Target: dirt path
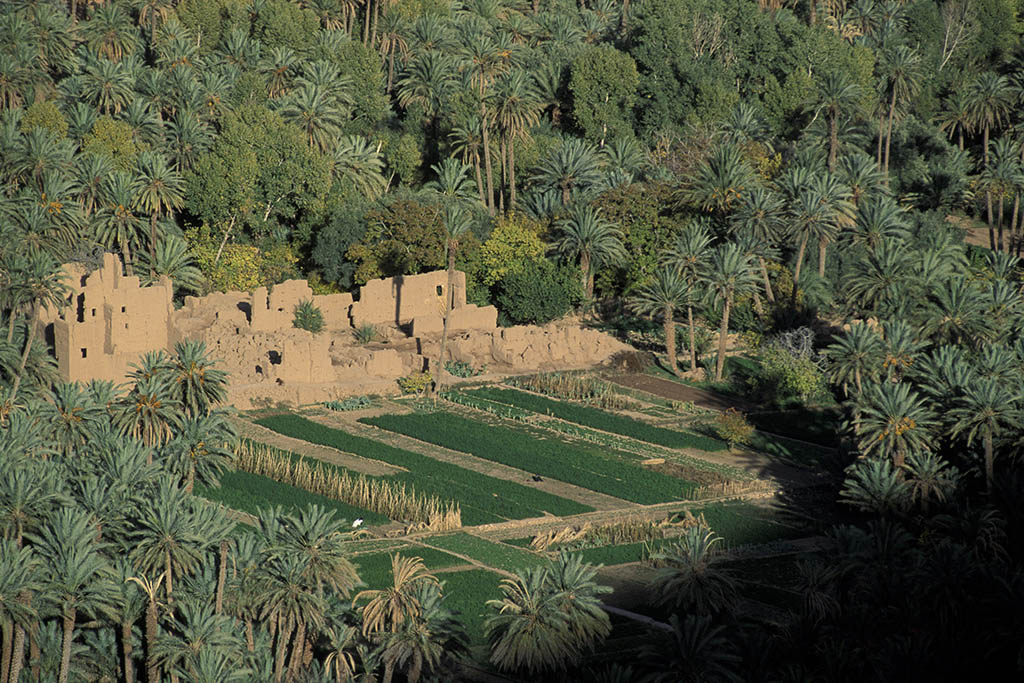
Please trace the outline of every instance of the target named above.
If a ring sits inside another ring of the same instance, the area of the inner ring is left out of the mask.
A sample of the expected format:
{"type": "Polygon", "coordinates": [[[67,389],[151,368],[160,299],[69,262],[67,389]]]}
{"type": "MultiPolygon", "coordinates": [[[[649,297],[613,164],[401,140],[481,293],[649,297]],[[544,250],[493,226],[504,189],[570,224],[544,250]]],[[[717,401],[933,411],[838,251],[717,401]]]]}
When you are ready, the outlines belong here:
{"type": "Polygon", "coordinates": [[[731,408],[735,408],[744,412],[751,412],[757,409],[755,405],[742,399],[730,397],[689,386],[674,381],[643,374],[630,374],[619,373],[604,376],[607,380],[628,388],[640,390],[665,399],[686,402],[691,402],[695,405],[712,410],[721,411],[731,408]]]}
{"type": "Polygon", "coordinates": [[[545,478],[538,482],[533,479],[532,473],[477,457],[469,454],[426,443],[410,437],[360,423],[345,414],[307,414],[306,418],[330,427],[337,428],[405,450],[417,453],[473,471],[500,479],[514,482],[584,504],[599,510],[612,510],[635,507],[635,503],[556,480],[545,478]]]}
{"type": "Polygon", "coordinates": [[[313,458],[372,476],[388,476],[404,471],[402,468],[379,461],[343,452],[333,448],[312,443],[283,435],[264,427],[240,418],[233,418],[232,421],[240,436],[277,448],[313,458]]]}

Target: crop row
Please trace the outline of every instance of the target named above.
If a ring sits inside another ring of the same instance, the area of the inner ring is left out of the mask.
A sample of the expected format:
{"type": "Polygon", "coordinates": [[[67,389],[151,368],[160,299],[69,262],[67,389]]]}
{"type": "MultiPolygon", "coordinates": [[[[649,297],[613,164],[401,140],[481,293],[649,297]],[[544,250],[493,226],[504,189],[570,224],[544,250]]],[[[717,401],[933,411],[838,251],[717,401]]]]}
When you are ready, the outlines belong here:
{"type": "Polygon", "coordinates": [[[620,460],[607,458],[599,449],[548,438],[537,438],[537,434],[529,431],[484,423],[446,412],[362,417],[361,422],[406,435],[437,445],[472,454],[479,457],[634,502],[648,504],[684,499],[695,486],[691,483],[620,460]]]}
{"type": "Polygon", "coordinates": [[[388,518],[370,511],[316,494],[261,476],[241,471],[227,471],[220,476],[220,487],[209,487],[199,484],[195,486],[196,494],[206,499],[221,503],[230,508],[258,516],[260,510],[280,506],[290,511],[314,504],[335,511],[336,517],[351,520],[362,518],[368,524],[382,524],[388,522],[388,518]]]}
{"type": "Polygon", "coordinates": [[[542,414],[546,414],[574,423],[618,434],[642,441],[672,448],[692,448],[705,451],[725,450],[726,444],[718,439],[667,429],[595,408],[570,403],[512,389],[502,389],[489,387],[464,392],[469,395],[542,414]]]}
{"type": "Polygon", "coordinates": [[[405,483],[422,494],[459,502],[461,508],[463,524],[474,525],[541,516],[546,512],[558,516],[575,514],[590,511],[594,508],[519,484],[478,473],[416,453],[397,448],[307,420],[293,413],[260,419],[258,423],[279,433],[368,458],[379,460],[403,468],[408,471],[387,477],[394,482],[405,483]]]}
{"type": "Polygon", "coordinates": [[[501,543],[494,542],[466,533],[459,532],[448,534],[428,537],[421,542],[433,547],[461,554],[489,567],[511,571],[530,567],[547,565],[550,561],[538,554],[501,543]]]}

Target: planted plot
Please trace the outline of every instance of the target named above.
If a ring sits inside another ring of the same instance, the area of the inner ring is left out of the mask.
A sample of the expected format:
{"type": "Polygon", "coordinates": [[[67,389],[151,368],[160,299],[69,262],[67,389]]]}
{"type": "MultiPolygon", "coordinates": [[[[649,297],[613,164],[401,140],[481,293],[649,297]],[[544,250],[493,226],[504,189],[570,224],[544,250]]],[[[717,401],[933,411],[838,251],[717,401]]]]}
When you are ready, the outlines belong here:
{"type": "Polygon", "coordinates": [[[268,478],[240,471],[227,471],[220,477],[220,487],[214,488],[196,484],[195,489],[196,494],[209,500],[222,503],[229,508],[257,515],[260,509],[266,509],[279,504],[288,511],[314,504],[335,511],[336,517],[351,520],[362,517],[368,525],[388,523],[388,518],[367,510],[311,493],[303,489],[278,482],[268,478]]]}
{"type": "Polygon", "coordinates": [[[485,644],[484,625],[486,618],[496,613],[485,605],[488,600],[500,598],[502,594],[499,588],[501,576],[490,571],[479,569],[442,574],[438,577],[443,583],[443,590],[446,606],[455,613],[465,627],[470,639],[471,647],[485,644]]]}
{"type": "Polygon", "coordinates": [[[716,439],[654,426],[643,422],[597,409],[556,400],[512,389],[483,388],[464,392],[471,396],[543,414],[547,414],[567,421],[655,444],[672,448],[692,448],[707,451],[725,450],[727,444],[716,439]]]}
{"type": "MultiPolygon", "coordinates": [[[[751,544],[765,543],[778,540],[796,538],[806,535],[802,530],[777,521],[777,514],[767,508],[740,501],[732,501],[705,505],[699,512],[712,530],[724,539],[725,544],[729,547],[751,544]]],[[[694,514],[699,514],[695,509],[694,514]]]]}
{"type": "Polygon", "coordinates": [[[684,499],[694,488],[694,484],[620,460],[604,457],[599,449],[552,439],[538,439],[537,435],[526,431],[482,423],[448,412],[399,415],[384,415],[359,421],[472,455],[634,502],[648,504],[684,499]]]}
{"type": "Polygon", "coordinates": [[[310,421],[296,415],[289,414],[260,419],[258,423],[282,434],[396,465],[409,471],[385,478],[393,482],[405,483],[422,494],[460,503],[463,524],[474,525],[541,516],[546,512],[558,516],[575,514],[594,510],[590,507],[518,484],[478,473],[416,453],[396,448],[310,421]]]}
{"type": "Polygon", "coordinates": [[[405,545],[388,551],[355,556],[350,558],[357,569],[357,573],[364,584],[371,589],[380,589],[392,584],[391,571],[392,567],[391,556],[397,554],[403,557],[419,557],[430,571],[467,564],[462,559],[440,550],[409,545],[405,545]]]}
{"type": "Polygon", "coordinates": [[[425,544],[467,556],[487,566],[508,571],[530,567],[548,565],[548,560],[540,555],[503,544],[486,540],[470,534],[460,532],[456,533],[430,537],[424,540],[425,544]]]}

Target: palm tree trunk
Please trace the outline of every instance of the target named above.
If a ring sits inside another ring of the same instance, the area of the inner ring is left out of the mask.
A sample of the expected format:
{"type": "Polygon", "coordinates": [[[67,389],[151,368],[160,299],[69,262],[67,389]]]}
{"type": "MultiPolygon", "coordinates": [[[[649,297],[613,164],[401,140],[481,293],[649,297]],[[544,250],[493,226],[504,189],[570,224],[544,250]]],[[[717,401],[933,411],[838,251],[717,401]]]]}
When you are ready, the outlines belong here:
{"type": "Polygon", "coordinates": [[[486,105],[483,99],[483,93],[481,87],[481,104],[480,102],[482,139],[486,184],[486,205],[491,216],[495,214],[494,204],[493,178],[490,154],[490,143],[486,112],[486,105]]]}
{"type": "Polygon", "coordinates": [[[17,317],[17,306],[12,305],[8,322],[7,342],[10,343],[13,341],[14,332],[16,325],[17,317]]]}
{"type": "Polygon", "coordinates": [[[514,139],[509,139],[508,152],[509,178],[508,182],[509,192],[509,207],[511,211],[515,211],[516,199],[515,166],[514,145],[514,139]]]}
{"type": "Polygon", "coordinates": [[[77,607],[71,607],[66,615],[64,615],[62,621],[63,632],[61,658],[61,663],[59,672],[58,683],[67,683],[70,671],[71,649],[77,611],[77,607]]]}
{"type": "Polygon", "coordinates": [[[593,289],[593,277],[591,271],[590,255],[586,252],[580,254],[580,262],[582,274],[582,282],[587,300],[592,299],[593,289]]]}
{"type": "Polygon", "coordinates": [[[836,162],[837,158],[838,138],[838,113],[832,112],[829,118],[829,144],[828,167],[829,173],[835,173],[836,162]]]}
{"type": "Polygon", "coordinates": [[[132,623],[129,621],[124,621],[121,625],[122,648],[123,658],[123,673],[125,683],[134,683],[135,679],[132,655],[133,651],[132,638],[132,623]]]}
{"type": "Polygon", "coordinates": [[[828,242],[824,237],[819,240],[819,254],[818,271],[819,277],[823,279],[825,276],[825,267],[828,242]]]}
{"type": "Polygon", "coordinates": [[[4,620],[2,627],[2,651],[0,651],[0,682],[4,682],[8,681],[9,669],[9,665],[11,658],[13,633],[12,635],[12,622],[9,620],[4,620]]]}
{"type": "Polygon", "coordinates": [[[389,58],[388,79],[386,91],[389,95],[391,93],[393,85],[394,65],[394,58],[395,50],[392,48],[391,52],[390,50],[389,58]]]}
{"type": "Polygon", "coordinates": [[[13,683],[17,683],[24,664],[24,653],[26,633],[24,627],[18,624],[15,625],[13,648],[10,667],[10,676],[9,680],[13,683]]]}
{"type": "Polygon", "coordinates": [[[372,49],[375,48],[380,5],[380,1],[373,4],[373,21],[370,32],[370,41],[368,46],[372,49]]]}
{"type": "Polygon", "coordinates": [[[253,619],[247,616],[245,619],[246,643],[247,651],[254,652],[255,647],[254,638],[253,619]]]}
{"type": "MultiPolygon", "coordinates": [[[[987,222],[989,227],[990,247],[992,250],[996,250],[995,235],[993,225],[993,216],[992,197],[990,189],[987,188],[985,193],[986,199],[987,222]]],[[[989,162],[988,146],[989,140],[989,127],[986,123],[983,130],[983,166],[987,171],[989,162]]]]}
{"type": "Polygon", "coordinates": [[[481,203],[486,207],[487,205],[484,186],[481,171],[480,158],[479,153],[474,153],[473,158],[473,164],[476,182],[481,203]]]}
{"type": "Polygon", "coordinates": [[[173,610],[171,606],[173,602],[173,597],[172,592],[173,588],[172,573],[172,566],[169,548],[165,548],[164,554],[165,556],[165,563],[166,583],[165,583],[168,611],[173,614],[173,610]]]}
{"type": "Polygon", "coordinates": [[[305,644],[305,622],[300,618],[297,622],[297,627],[292,649],[289,668],[287,675],[287,679],[288,683],[293,683],[297,676],[301,667],[304,654],[305,644]]]}
{"type": "Polygon", "coordinates": [[[764,283],[765,291],[765,295],[768,302],[774,303],[775,299],[769,276],[764,258],[759,256],[758,257],[764,283]]]}
{"type": "Polygon", "coordinates": [[[795,304],[798,288],[798,284],[800,276],[805,252],[808,240],[808,235],[803,235],[799,244],[795,268],[794,270],[791,299],[795,304]]]}
{"type": "Polygon", "coordinates": [[[289,639],[293,626],[293,618],[289,616],[284,626],[280,629],[277,639],[277,649],[275,658],[274,677],[275,683],[281,683],[283,676],[286,652],[289,639]]]}
{"type": "Polygon", "coordinates": [[[663,311],[666,352],[669,369],[673,374],[680,375],[677,359],[674,314],[674,309],[670,306],[665,306],[663,311]]]}
{"type": "Polygon", "coordinates": [[[370,15],[370,5],[373,0],[366,0],[364,15],[364,22],[363,41],[364,45],[368,45],[369,39],[370,15]]]}
{"type": "Polygon", "coordinates": [[[997,219],[998,241],[998,251],[1004,251],[1004,231],[1003,227],[1004,209],[1004,199],[1002,193],[1001,193],[998,200],[997,219]]]}
{"type": "Polygon", "coordinates": [[[695,343],[695,326],[693,316],[693,307],[688,305],[687,310],[689,334],[690,358],[690,371],[695,373],[697,369],[697,353],[695,343]]]}
{"type": "Polygon", "coordinates": [[[130,277],[134,275],[129,240],[126,239],[121,242],[121,248],[124,259],[124,263],[126,275],[130,277]]]}
{"type": "Polygon", "coordinates": [[[716,359],[716,363],[715,382],[721,382],[723,375],[728,329],[728,324],[731,305],[731,297],[727,296],[724,303],[722,320],[720,329],[718,355],[716,359]]]}
{"type": "Polygon", "coordinates": [[[888,175],[889,166],[891,139],[896,101],[896,93],[894,87],[891,98],[888,116],[888,121],[886,137],[884,164],[883,171],[888,175]]]}
{"type": "Polygon", "coordinates": [[[36,635],[39,627],[39,621],[34,621],[31,626],[28,633],[29,641],[29,661],[31,665],[31,675],[34,680],[39,680],[41,676],[41,652],[36,635]]]}
{"type": "Polygon", "coordinates": [[[228,552],[229,544],[226,539],[222,539],[219,544],[218,575],[215,602],[215,614],[221,614],[223,609],[223,602],[224,590],[226,582],[228,552]]]}
{"type": "Polygon", "coordinates": [[[156,261],[156,253],[155,249],[156,243],[156,237],[157,213],[155,210],[151,216],[150,237],[150,242],[149,249],[151,258],[150,271],[151,277],[156,278],[156,273],[155,269],[156,261]]]}
{"type": "Polygon", "coordinates": [[[993,494],[994,474],[994,465],[993,438],[990,432],[984,438],[985,475],[986,477],[986,490],[990,498],[993,494]]]}
{"type": "Polygon", "coordinates": [[[876,148],[876,163],[880,169],[882,169],[884,132],[885,113],[882,111],[879,116],[878,138],[876,148]]]}
{"type": "Polygon", "coordinates": [[[505,203],[504,199],[505,193],[505,184],[507,180],[507,171],[506,169],[507,161],[506,143],[505,138],[502,134],[499,138],[499,177],[497,198],[498,204],[498,211],[504,215],[505,209],[505,203]]]}
{"type": "Polygon", "coordinates": [[[158,616],[155,592],[149,596],[146,613],[145,622],[146,649],[147,683],[159,683],[160,679],[160,673],[155,651],[155,647],[158,637],[158,616]]]}
{"type": "Polygon", "coordinates": [[[389,658],[385,661],[384,672],[382,683],[392,683],[394,672],[394,660],[389,658]]]}
{"type": "Polygon", "coordinates": [[[12,404],[16,398],[19,386],[22,380],[34,340],[38,323],[39,309],[39,305],[34,302],[32,315],[29,321],[26,343],[20,361],[18,373],[13,380],[11,392],[9,400],[12,404]]]}

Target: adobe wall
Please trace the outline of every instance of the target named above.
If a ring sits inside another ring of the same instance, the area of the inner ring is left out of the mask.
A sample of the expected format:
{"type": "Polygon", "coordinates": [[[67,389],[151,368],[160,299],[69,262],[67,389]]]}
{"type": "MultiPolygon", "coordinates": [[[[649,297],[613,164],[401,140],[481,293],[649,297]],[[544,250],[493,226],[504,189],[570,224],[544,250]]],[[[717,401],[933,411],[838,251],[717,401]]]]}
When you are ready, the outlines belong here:
{"type": "MultiPolygon", "coordinates": [[[[63,308],[44,312],[41,324],[50,326],[60,374],[65,381],[100,379],[122,382],[142,353],[158,350],[171,351],[182,340],[202,340],[230,377],[229,401],[240,408],[289,403],[296,405],[351,395],[397,393],[397,378],[437,365],[447,276],[445,271],[370,281],[353,298],[352,294],[313,295],[307,281],[294,280],[248,292],[225,292],[186,298],[181,309],[173,310],[173,284],[166,278],[142,288],[137,277],[124,277],[118,257],[107,253],[101,269],[88,274],[75,265],[64,266],[72,292],[63,308]],[[294,308],[302,301],[311,299],[322,312],[326,328],[316,335],[293,327],[294,308]],[[354,331],[365,323],[377,326],[380,341],[360,345],[354,331]]],[[[603,361],[626,346],[606,334],[569,325],[497,329],[497,309],[465,303],[465,274],[456,271],[454,281],[455,305],[449,319],[450,341],[446,358],[501,372],[523,372],[560,367],[582,367],[603,361]]]]}

